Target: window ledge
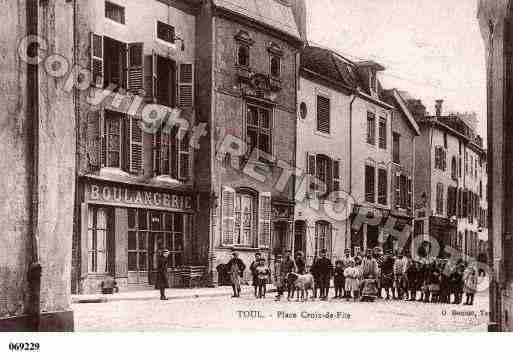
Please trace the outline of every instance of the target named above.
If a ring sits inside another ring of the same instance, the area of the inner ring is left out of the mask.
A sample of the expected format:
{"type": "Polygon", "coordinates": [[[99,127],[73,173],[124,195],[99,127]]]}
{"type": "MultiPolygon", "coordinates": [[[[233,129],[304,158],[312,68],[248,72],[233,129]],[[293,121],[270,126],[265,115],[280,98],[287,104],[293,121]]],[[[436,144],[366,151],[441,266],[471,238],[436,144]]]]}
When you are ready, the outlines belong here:
{"type": "MultiPolygon", "coordinates": [[[[126,23],[121,23],[110,18],[106,17],[105,16],[105,20],[109,23],[113,24],[117,26],[122,26],[120,27],[126,28],[126,23]]],[[[125,21],[126,22],[126,18],[125,21]]]]}
{"type": "Polygon", "coordinates": [[[151,179],[151,182],[155,182],[168,184],[173,185],[182,184],[182,182],[168,175],[158,175],[160,176],[156,176],[151,179]]]}
{"type": "Polygon", "coordinates": [[[113,167],[104,167],[100,169],[100,176],[111,176],[129,178],[133,178],[136,176],[134,176],[129,173],[124,171],[119,168],[113,167]]]}
{"type": "Polygon", "coordinates": [[[176,43],[171,43],[161,39],[157,37],[155,37],[155,42],[161,45],[165,46],[174,50],[175,51],[177,50],[177,46],[176,43]]]}
{"type": "Polygon", "coordinates": [[[329,138],[333,138],[333,137],[331,133],[326,133],[321,131],[315,130],[314,129],[314,134],[322,137],[329,138]]]}

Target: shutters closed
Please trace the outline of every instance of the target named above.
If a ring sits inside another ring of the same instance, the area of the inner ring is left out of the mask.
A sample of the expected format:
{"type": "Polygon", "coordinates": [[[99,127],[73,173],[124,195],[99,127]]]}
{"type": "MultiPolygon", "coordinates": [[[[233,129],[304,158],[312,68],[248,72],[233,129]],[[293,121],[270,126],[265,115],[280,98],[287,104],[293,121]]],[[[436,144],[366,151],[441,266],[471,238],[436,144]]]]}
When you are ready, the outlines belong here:
{"type": "Polygon", "coordinates": [[[92,81],[93,85],[97,87],[103,87],[104,83],[104,57],[103,36],[91,33],[90,40],[91,65],[92,81]]]}
{"type": "Polygon", "coordinates": [[[139,124],[139,120],[135,118],[129,117],[130,125],[130,136],[129,134],[130,145],[129,152],[130,150],[129,163],[129,169],[131,173],[138,174],[143,174],[143,168],[142,164],[143,160],[143,133],[141,128],[139,124]]]}
{"type": "Polygon", "coordinates": [[[307,186],[306,191],[307,193],[311,193],[316,190],[316,155],[311,153],[307,153],[307,157],[306,161],[307,165],[307,186]]]}
{"type": "Polygon", "coordinates": [[[99,110],[91,111],[87,114],[87,121],[86,148],[88,161],[90,166],[97,168],[101,167],[101,113],[100,109],[99,110]]]}
{"type": "Polygon", "coordinates": [[[271,193],[265,192],[259,194],[259,231],[258,246],[264,248],[269,248],[271,241],[271,193]]]}
{"type": "Polygon", "coordinates": [[[144,61],[143,50],[143,43],[133,43],[127,45],[127,65],[128,63],[127,72],[127,90],[131,92],[139,94],[143,92],[144,88],[144,70],[143,65],[144,61]]]}
{"type": "Polygon", "coordinates": [[[189,63],[185,64],[179,64],[178,88],[179,102],[179,108],[189,108],[193,107],[194,103],[194,88],[193,90],[194,82],[194,65],[189,63]]]}
{"type": "Polygon", "coordinates": [[[229,187],[223,187],[222,194],[222,214],[221,212],[222,219],[222,245],[232,245],[234,238],[235,213],[234,209],[235,201],[235,190],[229,187]]]}
{"type": "Polygon", "coordinates": [[[317,96],[317,131],[325,133],[330,133],[330,99],[322,96],[317,96]]]}

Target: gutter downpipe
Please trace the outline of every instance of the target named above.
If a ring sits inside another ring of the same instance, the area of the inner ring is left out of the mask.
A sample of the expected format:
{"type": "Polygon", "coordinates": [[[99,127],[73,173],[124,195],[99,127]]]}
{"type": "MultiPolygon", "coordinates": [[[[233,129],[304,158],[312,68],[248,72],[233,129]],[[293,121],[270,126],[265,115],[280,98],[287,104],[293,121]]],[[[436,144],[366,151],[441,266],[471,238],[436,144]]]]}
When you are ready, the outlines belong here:
{"type": "MultiPolygon", "coordinates": [[[[353,93],[352,98],[349,105],[349,195],[352,196],[352,172],[353,158],[352,154],[353,144],[352,145],[353,139],[352,133],[353,121],[353,105],[357,97],[356,93],[353,93]]],[[[346,249],[351,249],[352,241],[351,223],[350,216],[352,209],[349,209],[349,213],[347,217],[346,224],[346,239],[348,239],[348,245],[346,245],[346,249]]],[[[359,91],[356,87],[353,91],[359,91]]]]}

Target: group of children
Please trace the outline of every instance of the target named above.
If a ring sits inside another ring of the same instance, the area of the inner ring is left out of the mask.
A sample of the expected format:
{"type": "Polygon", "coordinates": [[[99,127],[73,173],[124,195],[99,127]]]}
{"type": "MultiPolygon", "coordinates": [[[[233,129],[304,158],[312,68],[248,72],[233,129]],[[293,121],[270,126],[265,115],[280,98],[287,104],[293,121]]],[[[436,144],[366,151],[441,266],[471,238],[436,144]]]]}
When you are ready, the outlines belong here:
{"type": "MultiPolygon", "coordinates": [[[[465,305],[473,305],[478,282],[478,274],[475,268],[462,260],[455,263],[445,260],[438,259],[424,262],[417,262],[401,254],[387,254],[383,255],[378,251],[368,250],[364,256],[357,255],[353,258],[346,249],[345,257],[335,260],[335,266],[331,266],[329,259],[324,255],[317,259],[309,269],[314,279],[313,297],[316,298],[319,291],[319,298],[326,300],[328,295],[330,278],[333,278],[334,289],[335,293],[334,299],[341,299],[371,302],[381,298],[384,290],[387,299],[400,299],[415,301],[461,304],[466,293],[465,305]],[[329,265],[322,265],[323,261],[329,261],[329,265]]],[[[286,280],[288,274],[294,272],[301,274],[306,272],[305,262],[301,253],[293,258],[288,251],[284,256],[277,256],[273,274],[274,282],[278,291],[278,299],[284,290],[293,291],[292,285],[286,280]]],[[[252,275],[256,298],[265,298],[267,284],[271,282],[271,270],[265,259],[258,252],[249,269],[252,275]]],[[[234,254],[239,267],[246,268],[234,254]]]]}

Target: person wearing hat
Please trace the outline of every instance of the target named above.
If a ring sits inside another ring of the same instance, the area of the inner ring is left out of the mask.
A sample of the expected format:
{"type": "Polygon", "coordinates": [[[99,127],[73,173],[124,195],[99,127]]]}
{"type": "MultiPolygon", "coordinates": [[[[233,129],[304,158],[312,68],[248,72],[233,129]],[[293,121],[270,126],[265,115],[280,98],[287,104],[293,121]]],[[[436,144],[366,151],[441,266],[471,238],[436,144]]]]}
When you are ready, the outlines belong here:
{"type": "Polygon", "coordinates": [[[157,240],[158,246],[157,255],[157,268],[156,275],[155,288],[160,291],[160,300],[167,300],[165,293],[165,289],[169,288],[168,271],[168,258],[170,253],[168,249],[165,248],[163,240],[161,239],[157,240]]]}
{"type": "MultiPolygon", "coordinates": [[[[344,252],[344,257],[341,259],[342,263],[342,267],[344,271],[351,266],[351,262],[352,262],[354,266],[354,260],[351,256],[351,251],[348,247],[344,252]]],[[[345,275],[344,278],[344,286],[343,284],[344,290],[344,298],[350,298],[351,294],[351,291],[347,291],[345,287],[345,275]]]]}
{"type": "Polygon", "coordinates": [[[304,259],[304,255],[302,251],[298,251],[297,253],[296,251],[295,262],[297,270],[297,273],[301,275],[305,274],[306,270],[306,264],[304,259]]]}
{"type": "Polygon", "coordinates": [[[321,252],[321,257],[317,261],[317,265],[316,265],[319,277],[320,285],[320,300],[327,300],[329,291],[330,284],[330,280],[333,272],[333,266],[331,260],[327,256],[327,252],[324,248],[321,252]]]}
{"type": "Polygon", "coordinates": [[[293,295],[292,290],[293,292],[293,286],[288,283],[287,279],[289,274],[296,271],[296,266],[294,260],[292,259],[292,255],[290,250],[286,250],[285,255],[281,262],[280,267],[280,274],[282,281],[281,292],[278,293],[278,301],[286,288],[288,295],[287,299],[290,300],[292,295],[293,295]]]}
{"type": "Polygon", "coordinates": [[[256,254],[255,252],[255,259],[251,264],[249,269],[251,273],[252,277],[252,283],[254,288],[254,292],[255,298],[259,297],[257,292],[258,288],[258,281],[256,269],[259,264],[260,264],[261,255],[258,251],[256,254]]]}
{"type": "Polygon", "coordinates": [[[362,260],[362,274],[364,278],[369,277],[367,276],[371,275],[375,278],[378,276],[379,272],[378,265],[376,260],[373,256],[373,252],[372,249],[367,249],[366,254],[366,255],[362,260]]]}
{"type": "Polygon", "coordinates": [[[233,298],[240,297],[241,287],[241,279],[246,266],[242,260],[238,257],[238,253],[234,251],[232,254],[232,259],[227,263],[228,272],[230,275],[233,291],[233,298]]]}

